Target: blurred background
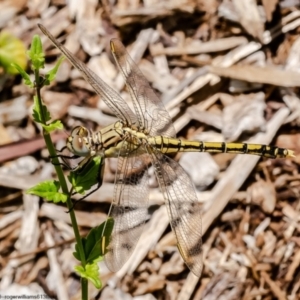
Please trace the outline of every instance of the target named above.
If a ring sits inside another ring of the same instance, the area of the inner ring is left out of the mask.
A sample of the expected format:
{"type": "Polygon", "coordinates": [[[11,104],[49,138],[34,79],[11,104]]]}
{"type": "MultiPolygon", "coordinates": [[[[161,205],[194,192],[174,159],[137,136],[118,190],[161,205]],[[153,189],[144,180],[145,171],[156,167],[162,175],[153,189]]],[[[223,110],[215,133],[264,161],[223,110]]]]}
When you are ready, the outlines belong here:
{"type": "MultiPolygon", "coordinates": [[[[89,284],[90,299],[203,299],[207,300],[218,299],[300,299],[300,261],[299,140],[300,106],[299,92],[300,80],[300,0],[181,0],[171,1],[143,0],[100,1],[90,0],[16,1],[2,0],[0,4],[0,225],[0,295],[47,295],[54,299],[80,299],[80,281],[73,269],[77,262],[73,255],[74,237],[66,207],[47,202],[36,196],[25,194],[26,190],[41,181],[54,178],[55,174],[38,127],[32,120],[33,93],[10,66],[11,61],[26,66],[25,54],[35,33],[41,36],[46,54],[46,70],[53,68],[60,53],[40,31],[36,24],[41,23],[65,46],[128,101],[130,97],[111,55],[109,45],[110,39],[116,37],[121,40],[171,115],[178,137],[192,140],[213,141],[241,141],[269,144],[294,150],[297,155],[292,159],[268,159],[244,155],[193,153],[178,154],[175,158],[186,170],[195,184],[199,201],[203,207],[202,220],[203,244],[203,271],[200,279],[192,275],[180,257],[154,173],[150,175],[150,206],[146,229],[130,261],[117,273],[112,273],[101,263],[103,289],[99,291],[89,284]]],[[[94,130],[98,130],[116,121],[110,109],[66,59],[62,64],[54,82],[42,90],[42,97],[49,109],[53,118],[62,120],[66,130],[52,134],[58,150],[64,146],[67,135],[74,126],[83,125],[94,130]]],[[[105,220],[112,199],[116,160],[107,158],[103,187],[74,207],[82,235],[105,220]]]]}

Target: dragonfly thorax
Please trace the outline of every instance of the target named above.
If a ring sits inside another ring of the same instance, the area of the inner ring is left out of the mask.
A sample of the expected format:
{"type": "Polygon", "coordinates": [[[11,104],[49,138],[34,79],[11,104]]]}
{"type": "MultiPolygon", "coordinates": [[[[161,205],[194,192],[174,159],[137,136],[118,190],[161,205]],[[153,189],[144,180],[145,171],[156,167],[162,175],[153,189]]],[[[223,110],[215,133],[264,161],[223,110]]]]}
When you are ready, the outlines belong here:
{"type": "Polygon", "coordinates": [[[136,131],[135,128],[128,127],[120,121],[118,121],[113,124],[104,128],[97,133],[98,143],[98,148],[97,153],[101,148],[104,153],[104,157],[111,157],[128,156],[130,152],[139,148],[143,142],[146,138],[146,135],[144,133],[136,131]]]}

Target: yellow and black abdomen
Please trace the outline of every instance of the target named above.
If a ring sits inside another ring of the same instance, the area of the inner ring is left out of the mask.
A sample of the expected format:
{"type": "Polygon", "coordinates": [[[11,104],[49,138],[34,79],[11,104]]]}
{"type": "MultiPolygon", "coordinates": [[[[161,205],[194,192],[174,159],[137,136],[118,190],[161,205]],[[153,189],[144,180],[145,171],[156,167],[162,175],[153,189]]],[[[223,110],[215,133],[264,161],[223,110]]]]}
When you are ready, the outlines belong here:
{"type": "Polygon", "coordinates": [[[188,141],[184,140],[171,138],[159,136],[149,138],[149,143],[163,153],[191,152],[198,152],[221,153],[246,154],[262,156],[270,158],[278,158],[293,157],[293,151],[283,148],[279,148],[275,146],[271,146],[259,144],[236,143],[214,142],[188,141]]]}

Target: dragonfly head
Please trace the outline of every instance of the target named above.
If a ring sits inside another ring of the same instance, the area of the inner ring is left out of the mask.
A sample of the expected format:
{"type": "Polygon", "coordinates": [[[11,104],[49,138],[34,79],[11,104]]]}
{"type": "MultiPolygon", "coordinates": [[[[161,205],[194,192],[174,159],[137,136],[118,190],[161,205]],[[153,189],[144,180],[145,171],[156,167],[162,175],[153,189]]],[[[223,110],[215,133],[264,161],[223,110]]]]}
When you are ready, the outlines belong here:
{"type": "Polygon", "coordinates": [[[67,139],[66,144],[68,149],[73,153],[78,156],[84,157],[90,154],[91,150],[89,145],[90,137],[90,133],[88,129],[82,126],[77,126],[72,130],[71,134],[67,139]]]}

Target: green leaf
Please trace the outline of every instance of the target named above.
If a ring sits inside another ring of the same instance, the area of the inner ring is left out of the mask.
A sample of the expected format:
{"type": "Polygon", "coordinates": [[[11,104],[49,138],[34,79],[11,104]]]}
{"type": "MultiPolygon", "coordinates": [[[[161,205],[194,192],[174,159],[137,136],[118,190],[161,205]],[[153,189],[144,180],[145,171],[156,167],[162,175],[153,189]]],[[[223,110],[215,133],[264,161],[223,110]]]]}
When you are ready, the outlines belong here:
{"type": "Polygon", "coordinates": [[[45,55],[43,52],[42,43],[40,38],[38,35],[34,35],[33,39],[32,40],[31,46],[29,51],[27,51],[27,54],[30,59],[32,63],[32,69],[34,70],[38,70],[44,68],[45,59],[45,55]]]}
{"type": "Polygon", "coordinates": [[[21,69],[25,69],[27,61],[25,52],[26,50],[25,46],[22,41],[15,37],[11,34],[9,32],[3,31],[0,34],[0,64],[4,69],[7,73],[14,74],[18,74],[18,70],[11,64],[16,64],[20,66],[21,69]]]}
{"type": "Polygon", "coordinates": [[[107,251],[106,249],[108,245],[113,228],[114,224],[114,220],[112,218],[108,218],[106,221],[97,227],[92,229],[87,236],[86,239],[85,249],[86,259],[87,262],[90,262],[99,257],[105,255],[107,251]]]}
{"type": "Polygon", "coordinates": [[[46,125],[42,124],[42,125],[45,130],[46,131],[50,133],[51,132],[55,130],[59,130],[63,129],[63,125],[60,120],[54,120],[56,121],[52,121],[51,123],[46,125]]]}
{"type": "Polygon", "coordinates": [[[44,198],[49,201],[53,201],[55,203],[62,202],[66,202],[68,195],[59,192],[60,186],[59,182],[54,180],[52,181],[46,181],[42,182],[31,188],[26,191],[27,194],[33,194],[44,198]]]}
{"type": "MultiPolygon", "coordinates": [[[[108,218],[105,222],[96,227],[91,229],[86,238],[81,238],[84,251],[85,259],[87,263],[91,263],[96,259],[103,257],[107,252],[107,248],[114,225],[114,221],[112,218],[108,218]]],[[[73,254],[75,258],[81,261],[81,258],[79,252],[79,248],[77,244],[75,246],[75,251],[73,254]]]]}
{"type": "MultiPolygon", "coordinates": [[[[78,244],[76,242],[75,247],[75,252],[73,252],[73,256],[79,261],[81,261],[81,257],[80,257],[78,244]]],[[[83,238],[80,239],[83,241],[83,238]]]]}
{"type": "Polygon", "coordinates": [[[37,96],[34,96],[34,100],[33,113],[32,115],[35,122],[40,123],[45,125],[44,121],[45,122],[49,121],[51,118],[50,113],[45,105],[40,105],[37,96]]]}
{"type": "Polygon", "coordinates": [[[58,70],[62,62],[65,58],[64,56],[63,56],[59,58],[54,67],[54,68],[49,71],[45,76],[45,78],[44,85],[48,85],[54,80],[58,70]]]}
{"type": "Polygon", "coordinates": [[[73,187],[77,193],[84,194],[84,192],[90,190],[94,185],[98,184],[99,180],[102,181],[104,164],[102,162],[102,158],[99,156],[94,156],[93,159],[76,172],[71,172],[68,178],[73,187]]]}
{"type": "Polygon", "coordinates": [[[97,265],[98,260],[96,260],[91,263],[88,263],[84,269],[82,266],[75,266],[75,270],[80,276],[89,280],[90,280],[97,289],[101,289],[102,285],[102,283],[99,277],[99,268],[98,263],[97,265]]]}
{"type": "Polygon", "coordinates": [[[23,79],[25,84],[32,88],[34,88],[34,84],[31,80],[29,74],[26,72],[25,71],[22,67],[15,63],[10,64],[19,72],[23,79]]]}

